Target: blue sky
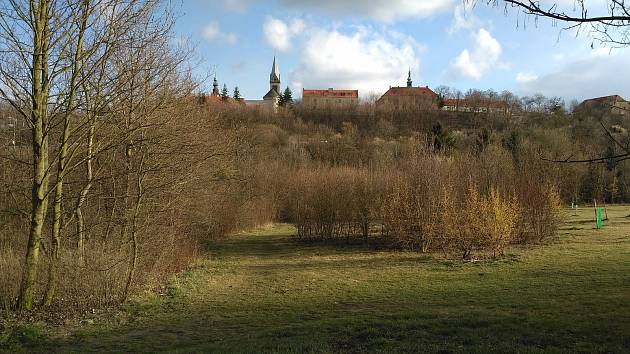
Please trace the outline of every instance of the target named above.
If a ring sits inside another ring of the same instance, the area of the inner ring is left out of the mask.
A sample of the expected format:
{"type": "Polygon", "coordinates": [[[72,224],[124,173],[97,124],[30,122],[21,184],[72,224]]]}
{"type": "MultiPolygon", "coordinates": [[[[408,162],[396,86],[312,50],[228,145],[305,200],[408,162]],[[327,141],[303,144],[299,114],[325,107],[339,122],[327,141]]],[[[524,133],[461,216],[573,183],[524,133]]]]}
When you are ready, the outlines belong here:
{"type": "MultiPolygon", "coordinates": [[[[521,95],[540,93],[550,96],[561,96],[567,101],[617,93],[630,99],[630,84],[623,73],[630,63],[630,53],[625,49],[611,50],[596,44],[592,49],[589,32],[561,31],[562,24],[554,24],[546,19],[527,18],[515,10],[489,6],[482,2],[472,6],[456,0],[183,0],[180,10],[181,14],[176,30],[179,36],[190,39],[196,46],[201,63],[197,68],[199,76],[209,75],[216,66],[217,79],[231,89],[236,85],[247,99],[259,99],[268,91],[268,79],[274,53],[280,64],[282,87],[289,86],[299,97],[303,88],[321,88],[358,89],[363,97],[371,93],[382,93],[390,86],[405,85],[407,69],[411,68],[415,85],[430,86],[447,85],[464,91],[470,88],[509,90],[521,95]]],[[[600,10],[604,0],[591,0],[589,12],[600,10]]],[[[573,0],[561,0],[558,4],[569,12],[573,10],[573,0]]]]}

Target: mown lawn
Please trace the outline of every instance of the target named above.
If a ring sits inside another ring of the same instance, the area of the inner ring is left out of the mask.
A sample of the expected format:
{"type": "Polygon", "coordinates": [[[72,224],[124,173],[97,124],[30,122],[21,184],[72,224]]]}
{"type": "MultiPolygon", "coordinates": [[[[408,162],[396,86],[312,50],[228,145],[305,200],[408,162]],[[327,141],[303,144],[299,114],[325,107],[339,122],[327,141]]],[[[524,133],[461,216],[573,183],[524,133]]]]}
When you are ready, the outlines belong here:
{"type": "Polygon", "coordinates": [[[104,351],[109,352],[237,352],[250,353],[273,352],[393,352],[486,353],[493,352],[548,353],[630,353],[630,206],[617,206],[607,210],[610,218],[603,230],[594,230],[593,209],[582,210],[577,217],[570,210],[555,242],[536,248],[513,248],[501,261],[462,263],[409,252],[380,251],[357,246],[338,247],[298,244],[292,240],[293,228],[284,224],[263,228],[208,245],[208,256],[187,273],[174,281],[165,295],[146,295],[127,306],[123,320],[110,319],[86,325],[66,336],[37,341],[21,350],[72,352],[104,351]]]}

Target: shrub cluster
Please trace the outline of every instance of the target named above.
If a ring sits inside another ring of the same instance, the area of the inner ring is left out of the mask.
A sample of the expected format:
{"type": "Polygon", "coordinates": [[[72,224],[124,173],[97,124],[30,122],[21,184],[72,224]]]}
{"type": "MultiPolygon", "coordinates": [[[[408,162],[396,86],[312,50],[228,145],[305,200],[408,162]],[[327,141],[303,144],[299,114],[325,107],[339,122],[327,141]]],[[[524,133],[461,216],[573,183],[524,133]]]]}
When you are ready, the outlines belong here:
{"type": "Polygon", "coordinates": [[[309,239],[362,238],[367,241],[375,217],[372,205],[376,205],[382,180],[378,175],[370,173],[364,169],[344,167],[337,168],[326,168],[303,170],[296,171],[290,184],[286,216],[297,225],[299,239],[309,239]]]}
{"type": "MultiPolygon", "coordinates": [[[[556,230],[560,206],[559,196],[553,184],[531,183],[532,177],[518,176],[511,171],[484,170],[484,157],[467,156],[446,158],[431,154],[424,154],[394,168],[384,169],[337,167],[324,167],[295,170],[289,180],[284,215],[298,227],[297,238],[304,240],[376,240],[394,247],[425,252],[435,251],[468,259],[475,255],[498,257],[511,244],[540,242],[552,236],[556,230]]],[[[509,170],[511,166],[502,166],[509,170]]]]}

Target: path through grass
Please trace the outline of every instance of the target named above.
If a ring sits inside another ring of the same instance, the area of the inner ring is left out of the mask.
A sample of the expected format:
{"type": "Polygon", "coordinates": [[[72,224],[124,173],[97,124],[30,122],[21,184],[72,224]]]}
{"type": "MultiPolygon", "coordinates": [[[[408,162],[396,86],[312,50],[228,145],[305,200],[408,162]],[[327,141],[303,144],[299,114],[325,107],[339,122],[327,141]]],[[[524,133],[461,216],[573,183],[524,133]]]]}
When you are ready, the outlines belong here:
{"type": "Polygon", "coordinates": [[[570,211],[555,243],[533,249],[512,249],[504,260],[493,262],[465,263],[435,259],[430,256],[409,252],[379,251],[354,247],[337,248],[295,243],[292,238],[293,228],[284,224],[260,229],[208,245],[209,255],[190,271],[176,280],[164,296],[148,296],[128,306],[129,321],[122,325],[110,323],[87,326],[73,335],[30,349],[54,348],[61,352],[105,351],[110,352],[296,352],[415,352],[468,353],[508,352],[534,353],[543,352],[630,352],[630,216],[630,207],[613,207],[608,212],[611,219],[601,231],[593,229],[592,210],[584,210],[574,217],[570,211]]]}

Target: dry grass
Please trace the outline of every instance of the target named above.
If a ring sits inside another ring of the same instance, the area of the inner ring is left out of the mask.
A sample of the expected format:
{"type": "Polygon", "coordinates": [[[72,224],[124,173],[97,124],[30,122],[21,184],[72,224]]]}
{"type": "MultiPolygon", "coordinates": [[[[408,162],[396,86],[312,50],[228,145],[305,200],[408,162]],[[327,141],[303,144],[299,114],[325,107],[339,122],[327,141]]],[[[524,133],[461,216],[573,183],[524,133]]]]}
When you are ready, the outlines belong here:
{"type": "Polygon", "coordinates": [[[412,252],[379,251],[357,246],[338,247],[297,243],[293,240],[294,228],[286,225],[269,226],[208,244],[209,255],[188,273],[174,280],[163,295],[149,295],[135,300],[123,313],[103,319],[94,316],[95,324],[72,329],[70,338],[54,336],[68,329],[49,329],[52,339],[40,339],[27,346],[14,344],[13,349],[32,350],[55,348],[60,352],[148,352],[163,351],[186,352],[396,352],[488,353],[492,352],[553,353],[598,352],[620,353],[630,351],[630,300],[630,237],[630,206],[610,207],[604,230],[595,230],[592,209],[582,209],[574,216],[568,210],[556,240],[535,250],[526,248],[509,248],[505,258],[499,261],[469,262],[452,261],[412,252]]]}

